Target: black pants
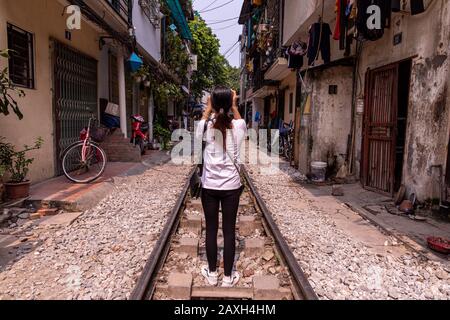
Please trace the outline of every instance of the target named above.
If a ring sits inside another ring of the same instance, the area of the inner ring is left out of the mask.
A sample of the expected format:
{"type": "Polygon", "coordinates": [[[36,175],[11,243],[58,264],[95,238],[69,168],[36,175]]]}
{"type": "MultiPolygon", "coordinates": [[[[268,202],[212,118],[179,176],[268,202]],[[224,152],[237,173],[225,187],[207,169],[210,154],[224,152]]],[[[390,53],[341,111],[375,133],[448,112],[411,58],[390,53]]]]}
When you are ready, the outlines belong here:
{"type": "Polygon", "coordinates": [[[219,223],[219,203],[222,208],[222,225],[224,240],[224,272],[225,276],[231,276],[234,263],[235,251],[236,227],[236,222],[240,196],[240,189],[227,191],[221,190],[202,189],[201,199],[206,221],[206,247],[209,270],[213,273],[217,268],[217,238],[219,223]]]}
{"type": "Polygon", "coordinates": [[[323,23],[322,28],[322,35],[321,32],[321,23],[314,23],[311,27],[309,33],[310,36],[307,57],[308,55],[308,65],[312,65],[316,58],[319,48],[323,59],[325,64],[329,63],[331,58],[331,49],[330,38],[332,34],[331,29],[328,23],[323,23]]]}

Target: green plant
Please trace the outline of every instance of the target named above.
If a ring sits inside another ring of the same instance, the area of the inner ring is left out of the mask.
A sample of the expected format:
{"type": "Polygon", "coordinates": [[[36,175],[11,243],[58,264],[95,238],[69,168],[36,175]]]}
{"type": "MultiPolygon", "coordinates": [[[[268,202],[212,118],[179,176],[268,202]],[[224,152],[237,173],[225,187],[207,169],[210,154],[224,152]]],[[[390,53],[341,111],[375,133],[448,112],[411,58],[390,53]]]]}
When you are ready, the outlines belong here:
{"type": "Polygon", "coordinates": [[[158,84],[153,84],[153,88],[155,96],[156,101],[157,101],[162,104],[168,102],[170,98],[171,99],[175,100],[179,100],[183,97],[183,93],[178,85],[171,83],[167,82],[163,82],[158,84]]]}
{"type": "Polygon", "coordinates": [[[9,172],[11,176],[9,182],[16,183],[24,182],[29,171],[29,166],[34,162],[34,158],[26,158],[26,153],[30,151],[40,149],[43,143],[43,139],[40,137],[36,139],[36,140],[33,146],[24,145],[23,150],[19,151],[15,151],[14,147],[9,143],[4,142],[3,138],[0,139],[0,176],[6,173],[4,172],[9,172]]]}
{"type": "Polygon", "coordinates": [[[150,75],[150,69],[148,65],[144,64],[132,75],[136,78],[137,77],[141,77],[143,79],[148,79],[150,75]]]}
{"type": "MultiPolygon", "coordinates": [[[[23,115],[20,110],[17,101],[13,98],[12,94],[16,94],[20,98],[24,97],[25,95],[24,91],[16,88],[10,80],[8,73],[8,68],[4,68],[0,73],[0,113],[6,116],[10,113],[10,109],[16,114],[19,119],[23,119],[23,115]]],[[[8,59],[9,57],[9,50],[0,50],[0,57],[8,59]]]]}
{"type": "Polygon", "coordinates": [[[160,138],[158,138],[162,144],[163,149],[167,149],[168,145],[171,140],[171,132],[167,129],[163,127],[162,126],[160,123],[156,123],[154,127],[154,135],[160,138]]]}
{"type": "Polygon", "coordinates": [[[191,88],[194,97],[202,97],[204,90],[209,90],[218,85],[224,85],[229,86],[236,90],[239,86],[240,69],[232,69],[227,60],[220,52],[220,44],[219,40],[212,30],[202,18],[199,14],[196,14],[195,19],[189,22],[189,26],[192,32],[193,38],[191,45],[191,49],[197,56],[197,71],[193,72],[191,88]]]}

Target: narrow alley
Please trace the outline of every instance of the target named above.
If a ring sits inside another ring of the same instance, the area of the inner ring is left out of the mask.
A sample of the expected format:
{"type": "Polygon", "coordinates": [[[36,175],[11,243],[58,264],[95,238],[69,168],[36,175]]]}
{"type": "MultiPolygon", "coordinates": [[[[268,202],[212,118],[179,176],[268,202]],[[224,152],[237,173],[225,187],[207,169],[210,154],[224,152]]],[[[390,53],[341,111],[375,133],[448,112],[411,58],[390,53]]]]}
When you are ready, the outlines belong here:
{"type": "Polygon", "coordinates": [[[320,300],[450,300],[450,2],[441,0],[0,0],[0,300],[137,300],[174,302],[154,307],[170,320],[190,316],[217,319],[219,308],[248,302],[240,316],[257,315],[282,320],[297,312],[297,302],[320,300]],[[257,305],[260,300],[272,301],[266,305],[257,305]]]}

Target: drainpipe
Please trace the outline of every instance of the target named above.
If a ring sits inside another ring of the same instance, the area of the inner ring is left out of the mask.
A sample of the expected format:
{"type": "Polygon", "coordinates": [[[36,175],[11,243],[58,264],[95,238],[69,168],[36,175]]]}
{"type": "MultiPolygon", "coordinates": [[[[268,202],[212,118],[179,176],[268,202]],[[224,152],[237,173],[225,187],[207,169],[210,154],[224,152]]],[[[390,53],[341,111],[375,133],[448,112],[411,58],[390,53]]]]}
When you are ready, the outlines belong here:
{"type": "Polygon", "coordinates": [[[127,127],[126,104],[126,92],[125,79],[125,75],[124,56],[121,48],[118,50],[117,59],[118,78],[119,94],[120,119],[120,128],[126,139],[127,137],[127,127]]]}
{"type": "Polygon", "coordinates": [[[151,93],[148,101],[149,101],[148,109],[149,119],[148,118],[149,124],[149,138],[150,142],[153,142],[154,136],[154,102],[153,93],[151,93]]]}

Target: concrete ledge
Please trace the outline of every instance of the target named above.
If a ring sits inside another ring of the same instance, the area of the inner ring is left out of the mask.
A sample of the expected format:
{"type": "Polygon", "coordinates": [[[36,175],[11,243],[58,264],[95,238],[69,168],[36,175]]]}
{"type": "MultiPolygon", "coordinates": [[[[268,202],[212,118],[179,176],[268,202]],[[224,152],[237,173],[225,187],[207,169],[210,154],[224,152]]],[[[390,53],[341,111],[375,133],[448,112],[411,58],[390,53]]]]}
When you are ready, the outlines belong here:
{"type": "Polygon", "coordinates": [[[409,237],[399,232],[394,228],[389,225],[362,207],[355,204],[345,203],[346,206],[359,215],[363,218],[367,220],[374,225],[378,227],[387,234],[395,238],[400,242],[410,249],[416,252],[426,259],[440,262],[445,263],[449,261],[436,255],[432,253],[426,248],[409,237]]]}

